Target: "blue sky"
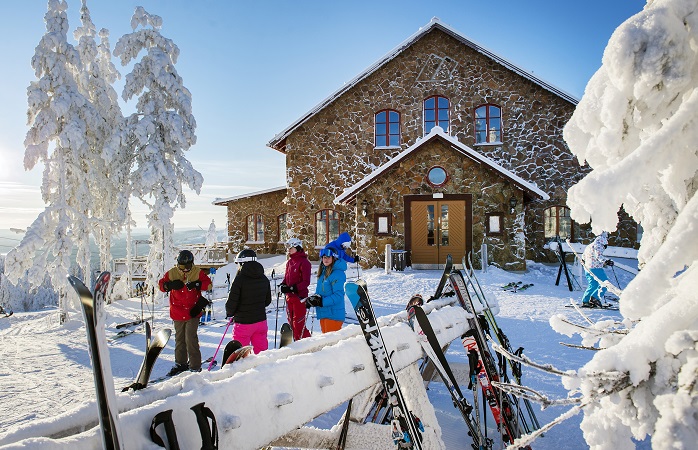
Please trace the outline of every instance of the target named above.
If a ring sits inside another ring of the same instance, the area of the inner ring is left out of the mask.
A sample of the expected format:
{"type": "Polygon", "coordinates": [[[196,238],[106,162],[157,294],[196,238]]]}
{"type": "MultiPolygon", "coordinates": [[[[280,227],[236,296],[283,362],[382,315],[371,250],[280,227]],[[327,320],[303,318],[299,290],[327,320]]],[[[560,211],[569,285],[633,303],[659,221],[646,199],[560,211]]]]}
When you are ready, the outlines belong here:
{"type": "MultiPolygon", "coordinates": [[[[187,156],[205,178],[201,195],[189,194],[187,208],[174,215],[177,229],[196,227],[207,228],[213,218],[220,229],[226,225],[225,208],[211,205],[212,200],[283,185],[285,172],[283,155],[265,146],[270,139],[423,26],[434,16],[465,36],[550,83],[581,99],[589,79],[599,67],[605,46],[616,27],[643,8],[645,1],[631,0],[569,2],[556,0],[455,1],[313,1],[159,0],[87,1],[96,27],[109,29],[112,48],[120,36],[130,31],[130,18],[137,5],[163,18],[162,34],[176,42],[181,51],[176,68],[192,94],[198,141],[187,156]]],[[[4,22],[0,30],[0,52],[3,61],[0,82],[0,229],[28,227],[44,207],[39,191],[43,167],[39,166],[28,172],[23,169],[24,137],[26,130],[26,87],[35,77],[29,64],[36,45],[45,31],[43,17],[47,9],[45,0],[23,0],[3,3],[4,22]]],[[[70,37],[79,23],[80,0],[69,0],[70,37]]],[[[134,201],[133,207],[138,227],[145,227],[144,208],[134,201]]],[[[130,71],[114,60],[123,77],[130,71]]],[[[123,84],[116,85],[120,95],[123,84]]]]}

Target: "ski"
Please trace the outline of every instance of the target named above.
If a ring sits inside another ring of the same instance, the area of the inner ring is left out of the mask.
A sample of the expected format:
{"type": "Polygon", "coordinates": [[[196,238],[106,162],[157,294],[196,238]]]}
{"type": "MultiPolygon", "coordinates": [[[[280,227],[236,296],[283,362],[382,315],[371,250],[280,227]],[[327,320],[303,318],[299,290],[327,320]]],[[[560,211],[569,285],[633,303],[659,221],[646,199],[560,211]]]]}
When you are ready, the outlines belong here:
{"type": "Polygon", "coordinates": [[[133,321],[121,323],[116,325],[115,327],[116,329],[120,329],[138,325],[144,322],[147,319],[139,319],[133,321]]]}
{"type": "Polygon", "coordinates": [[[99,412],[99,418],[103,448],[109,450],[121,450],[121,441],[118,426],[118,411],[116,407],[116,401],[108,349],[104,332],[104,314],[103,309],[106,292],[110,279],[110,272],[103,272],[99,277],[95,286],[95,293],[94,297],[88,288],[77,278],[73,276],[68,277],[69,282],[79,296],[84,318],[90,356],[92,361],[94,381],[99,412]]]}
{"type": "Polygon", "coordinates": [[[501,287],[502,290],[515,290],[518,286],[522,285],[522,282],[520,281],[516,281],[518,282],[511,282],[501,287]]]}
{"type": "Polygon", "coordinates": [[[493,380],[499,382],[499,378],[494,358],[490,352],[483,329],[466,286],[462,273],[457,270],[453,270],[450,279],[458,300],[462,307],[474,317],[468,319],[470,328],[462,337],[462,342],[471,362],[471,370],[479,383],[500,432],[505,443],[513,443],[521,434],[515,414],[512,409],[513,403],[508,394],[496,388],[492,385],[493,380]]]}
{"type": "Polygon", "coordinates": [[[339,439],[335,450],[344,450],[346,445],[346,441],[348,433],[349,423],[352,405],[352,398],[348,402],[347,409],[344,416],[344,419],[340,433],[339,439]]]}
{"type": "MultiPolygon", "coordinates": [[[[463,260],[464,273],[469,283],[483,307],[482,311],[487,323],[494,331],[495,336],[500,345],[510,353],[520,355],[525,350],[521,347],[514,351],[508,338],[504,332],[499,326],[491,310],[489,303],[473,269],[472,261],[469,253],[467,261],[464,255],[463,260]]],[[[511,396],[519,415],[520,420],[525,432],[528,433],[541,427],[531,403],[528,399],[523,399],[525,408],[532,425],[526,419],[521,408],[517,397],[511,396]]],[[[511,371],[517,383],[521,385],[521,364],[510,361],[511,371]]],[[[509,382],[506,367],[507,359],[499,356],[500,376],[505,382],[509,382]]]]}
{"type": "Polygon", "coordinates": [[[428,301],[434,300],[439,298],[443,295],[443,291],[449,279],[449,276],[453,266],[452,257],[450,254],[448,254],[442,275],[436,289],[434,294],[428,301]]]}
{"type": "Polygon", "coordinates": [[[518,288],[513,291],[515,292],[520,291],[518,292],[524,291],[535,285],[532,283],[528,284],[525,284],[518,288]]]}
{"type": "Polygon", "coordinates": [[[395,444],[400,448],[411,448],[422,449],[422,439],[419,428],[419,423],[413,414],[408,409],[389,356],[368,297],[366,284],[364,280],[348,281],[345,285],[346,294],[355,310],[366,341],[371,351],[375,366],[384,388],[388,395],[390,407],[392,414],[392,433],[395,444]]]}
{"type": "MultiPolygon", "coordinates": [[[[593,306],[582,304],[575,305],[579,308],[590,309],[604,310],[611,311],[619,311],[619,307],[618,306],[606,303],[607,304],[603,304],[600,306],[593,306]]],[[[565,305],[565,307],[568,307],[572,308],[576,306],[574,305],[565,305]]]]}
{"type": "MultiPolygon", "coordinates": [[[[175,377],[183,373],[188,372],[192,372],[189,370],[184,370],[174,375],[164,375],[149,381],[148,385],[151,385],[159,383],[175,377]]],[[[214,361],[213,360],[213,357],[209,357],[204,361],[202,361],[202,366],[207,363],[211,363],[213,361],[212,366],[213,367],[217,366],[217,361],[214,361]]]]}
{"type": "Polygon", "coordinates": [[[485,439],[477,425],[475,424],[471,415],[473,408],[467,401],[464,396],[447,361],[432,327],[426,314],[420,305],[410,305],[407,310],[408,312],[408,322],[416,334],[419,342],[428,358],[432,361],[437,371],[448,390],[452,398],[454,406],[458,409],[466,423],[469,430],[469,434],[473,440],[472,447],[474,450],[485,449],[490,449],[492,444],[489,440],[485,439]]]}
{"type": "Polygon", "coordinates": [[[139,373],[134,383],[122,389],[123,393],[130,389],[137,390],[143,389],[147,386],[153,367],[157,358],[170,339],[171,333],[171,329],[163,329],[158,332],[151,342],[151,331],[150,324],[146,322],[146,349],[143,361],[140,368],[139,373]]]}
{"type": "Polygon", "coordinates": [[[139,328],[132,329],[122,330],[107,338],[107,342],[109,343],[113,343],[113,342],[118,340],[135,333],[139,332],[144,328],[140,327],[137,327],[139,328]]]}

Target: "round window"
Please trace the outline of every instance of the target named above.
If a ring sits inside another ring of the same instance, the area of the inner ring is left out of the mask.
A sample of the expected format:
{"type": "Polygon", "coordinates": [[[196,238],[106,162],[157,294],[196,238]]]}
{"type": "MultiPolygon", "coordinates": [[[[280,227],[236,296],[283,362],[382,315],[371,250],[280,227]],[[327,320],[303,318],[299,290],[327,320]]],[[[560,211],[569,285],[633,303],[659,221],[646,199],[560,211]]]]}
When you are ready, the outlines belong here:
{"type": "Polygon", "coordinates": [[[446,183],[448,176],[446,171],[442,167],[436,166],[430,169],[428,173],[427,178],[429,183],[435,186],[440,186],[446,183]]]}

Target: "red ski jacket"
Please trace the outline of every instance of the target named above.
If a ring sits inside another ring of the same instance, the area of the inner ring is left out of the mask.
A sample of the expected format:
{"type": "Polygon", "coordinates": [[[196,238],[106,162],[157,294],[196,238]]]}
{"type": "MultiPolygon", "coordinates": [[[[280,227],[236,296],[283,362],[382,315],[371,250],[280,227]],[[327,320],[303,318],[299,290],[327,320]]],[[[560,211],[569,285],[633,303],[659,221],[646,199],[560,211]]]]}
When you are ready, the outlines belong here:
{"type": "Polygon", "coordinates": [[[305,252],[301,250],[294,253],[287,262],[284,276],[283,283],[289,286],[296,286],[297,293],[293,293],[287,294],[287,297],[296,296],[301,299],[308,297],[308,287],[310,284],[311,274],[312,268],[305,252]]]}
{"type": "Polygon", "coordinates": [[[170,311],[171,320],[182,321],[190,320],[192,318],[189,312],[196,303],[200,296],[202,291],[207,291],[211,285],[211,280],[200,268],[194,265],[189,272],[183,272],[176,267],[169,270],[162,279],[159,280],[159,289],[165,293],[164,283],[168,281],[181,280],[185,283],[198,280],[201,281],[201,288],[190,290],[185,286],[181,289],[177,290],[171,290],[169,295],[170,311]]]}

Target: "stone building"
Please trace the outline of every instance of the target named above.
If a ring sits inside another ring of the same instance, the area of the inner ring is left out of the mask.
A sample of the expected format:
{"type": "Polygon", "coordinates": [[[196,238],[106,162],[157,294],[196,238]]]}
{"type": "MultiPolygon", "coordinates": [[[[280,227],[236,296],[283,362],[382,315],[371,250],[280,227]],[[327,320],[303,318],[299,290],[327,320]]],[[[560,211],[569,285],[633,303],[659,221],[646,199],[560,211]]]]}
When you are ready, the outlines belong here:
{"type": "MultiPolygon", "coordinates": [[[[286,156],[287,178],[283,187],[215,201],[228,209],[229,240],[233,253],[246,245],[263,253],[281,253],[286,236],[301,237],[312,260],[317,258],[318,250],[344,230],[350,233],[364,266],[382,265],[386,244],[407,251],[408,266],[428,268],[442,263],[449,252],[457,262],[470,251],[477,267],[481,245],[487,243],[490,262],[510,270],[525,270],[525,259],[550,260],[542,245],[555,235],[586,238],[587,231],[570,220],[566,202],[566,191],[591,169],[580,165],[563,140],[562,130],[575,109],[577,99],[471,41],[437,19],[432,21],[277,135],[267,145],[286,156]]],[[[618,236],[634,245],[635,224],[626,222],[618,236]]]]}

